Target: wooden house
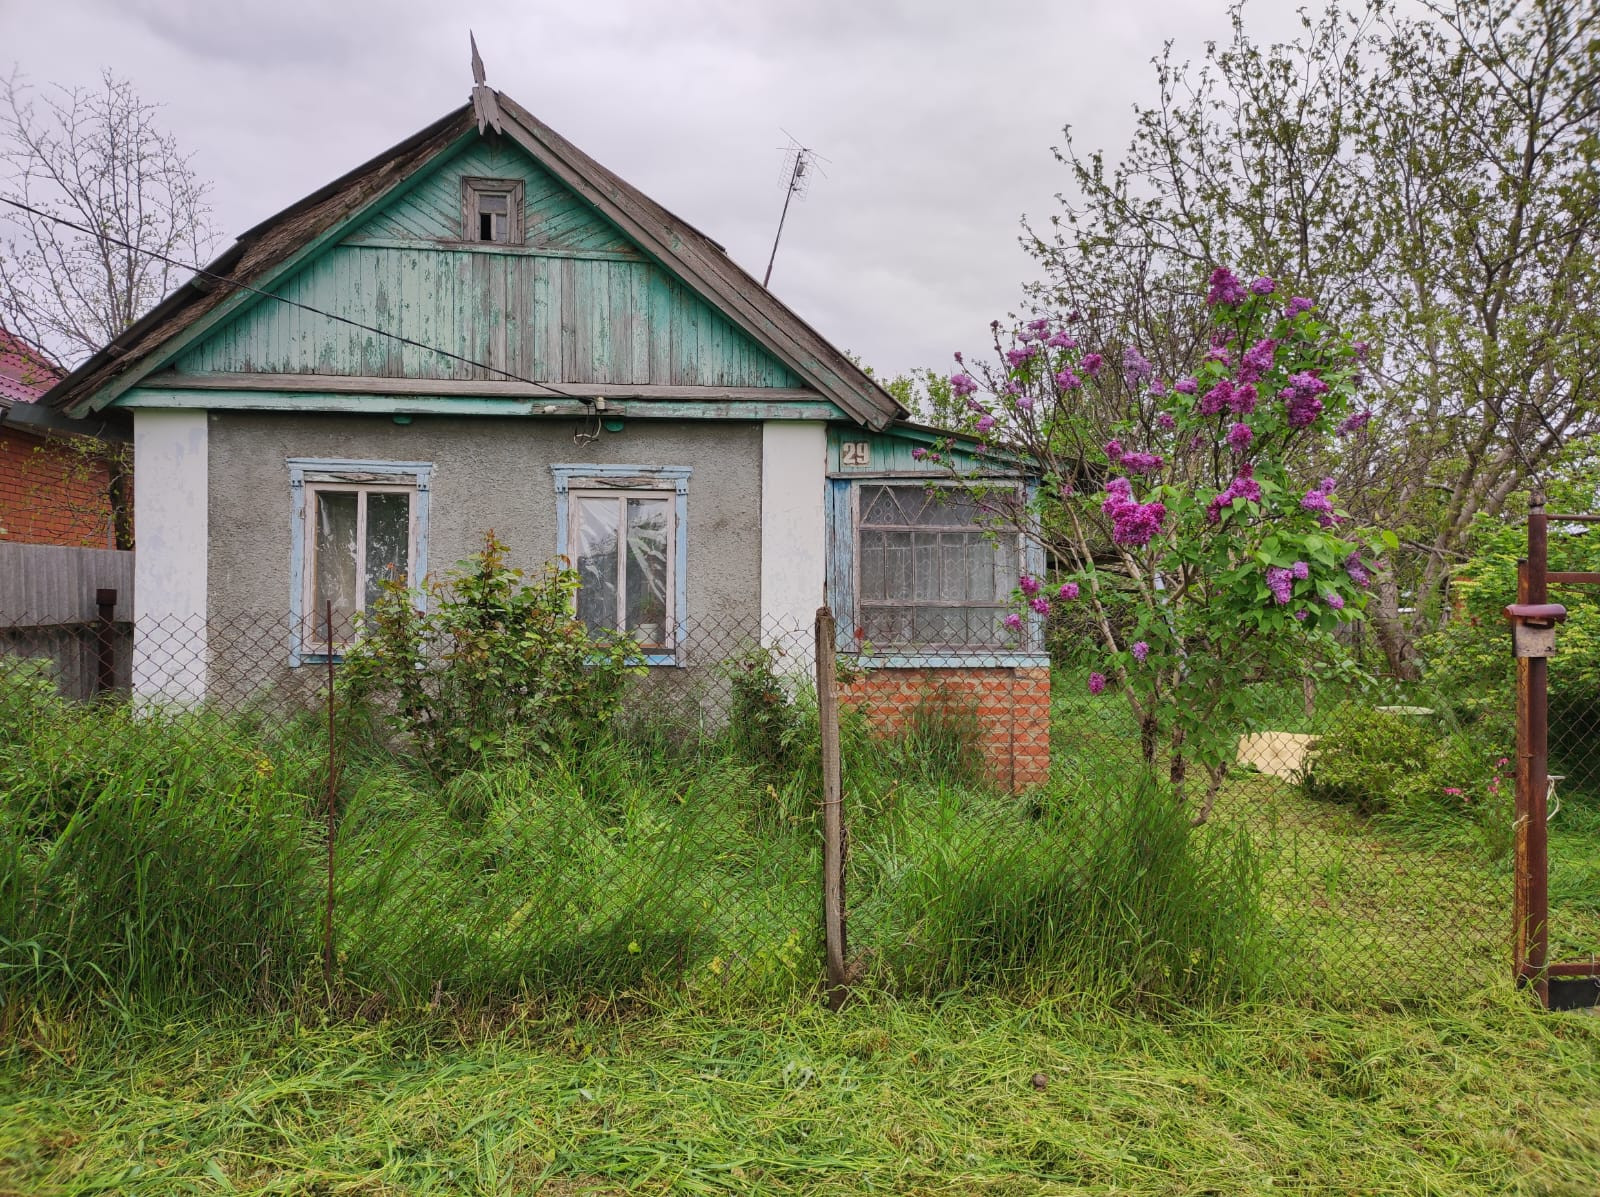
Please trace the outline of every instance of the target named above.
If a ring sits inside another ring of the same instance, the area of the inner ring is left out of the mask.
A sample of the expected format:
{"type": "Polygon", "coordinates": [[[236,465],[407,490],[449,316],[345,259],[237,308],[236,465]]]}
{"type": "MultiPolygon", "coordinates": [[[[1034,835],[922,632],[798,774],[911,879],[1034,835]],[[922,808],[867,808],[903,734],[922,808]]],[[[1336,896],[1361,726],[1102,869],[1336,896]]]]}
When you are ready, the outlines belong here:
{"type": "Polygon", "coordinates": [[[888,722],[934,688],[963,692],[984,714],[994,770],[1018,786],[1039,780],[1048,766],[1048,671],[1037,623],[1010,630],[1002,623],[1029,550],[1020,536],[993,536],[969,505],[927,501],[943,470],[912,451],[940,434],[912,424],[892,396],[731,260],[716,242],[644,195],[504,95],[479,84],[470,102],[242,235],[222,256],[51,391],[48,403],[77,417],[116,408],[133,413],[136,478],[136,689],[148,695],[201,698],[228,664],[217,643],[180,662],[154,629],[214,629],[245,617],[267,618],[288,631],[280,668],[296,671],[338,652],[318,614],[330,601],[341,618],[362,610],[386,564],[414,579],[470,555],[492,527],[525,567],[565,554],[584,577],[577,612],[600,627],[624,627],[646,644],[652,670],[694,670],[732,646],[807,628],[825,599],[838,612],[842,652],[870,651],[871,672],[853,688],[888,722]]]}

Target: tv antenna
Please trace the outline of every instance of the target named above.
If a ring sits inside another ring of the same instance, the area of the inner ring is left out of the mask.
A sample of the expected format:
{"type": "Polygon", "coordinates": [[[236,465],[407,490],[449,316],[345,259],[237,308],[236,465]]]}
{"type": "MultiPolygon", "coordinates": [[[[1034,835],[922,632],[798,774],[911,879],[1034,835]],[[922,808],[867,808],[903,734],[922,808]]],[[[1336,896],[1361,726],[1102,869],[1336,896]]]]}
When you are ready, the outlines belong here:
{"type": "Polygon", "coordinates": [[[768,287],[777,250],[791,201],[797,198],[803,199],[809,191],[812,178],[822,171],[818,163],[825,161],[814,149],[802,145],[796,137],[783,130],[790,143],[781,149],[783,164],[780,180],[786,192],[781,215],[762,285],[768,287]]]}

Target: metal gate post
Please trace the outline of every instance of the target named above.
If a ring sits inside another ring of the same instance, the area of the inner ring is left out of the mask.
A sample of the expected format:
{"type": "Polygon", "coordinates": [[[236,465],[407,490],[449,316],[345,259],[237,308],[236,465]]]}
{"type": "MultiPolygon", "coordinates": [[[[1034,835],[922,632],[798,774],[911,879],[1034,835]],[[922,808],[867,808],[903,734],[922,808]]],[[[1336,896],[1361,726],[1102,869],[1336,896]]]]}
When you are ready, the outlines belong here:
{"type": "MultiPolygon", "coordinates": [[[[1548,1005],[1548,849],[1547,826],[1548,752],[1548,661],[1542,657],[1516,656],[1516,778],[1514,820],[1514,964],[1516,984],[1533,988],[1541,1004],[1548,1005]]],[[[1548,602],[1547,520],[1542,494],[1530,496],[1527,560],[1518,564],[1518,605],[1542,605],[1548,602]]]]}

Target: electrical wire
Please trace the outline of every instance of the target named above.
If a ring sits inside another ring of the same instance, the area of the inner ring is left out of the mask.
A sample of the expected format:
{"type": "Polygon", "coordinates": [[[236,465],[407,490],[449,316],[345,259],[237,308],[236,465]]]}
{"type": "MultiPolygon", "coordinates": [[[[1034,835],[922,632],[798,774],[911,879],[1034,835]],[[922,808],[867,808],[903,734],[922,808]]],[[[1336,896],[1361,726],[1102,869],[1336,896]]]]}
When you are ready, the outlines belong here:
{"type": "Polygon", "coordinates": [[[145,247],[135,245],[7,196],[0,194],[0,202],[124,249],[192,272],[198,277],[203,277],[243,292],[266,298],[446,359],[498,374],[510,380],[532,385],[559,397],[576,400],[592,408],[593,398],[573,395],[547,383],[529,378],[503,368],[424,343],[408,337],[262,289],[145,247]]]}

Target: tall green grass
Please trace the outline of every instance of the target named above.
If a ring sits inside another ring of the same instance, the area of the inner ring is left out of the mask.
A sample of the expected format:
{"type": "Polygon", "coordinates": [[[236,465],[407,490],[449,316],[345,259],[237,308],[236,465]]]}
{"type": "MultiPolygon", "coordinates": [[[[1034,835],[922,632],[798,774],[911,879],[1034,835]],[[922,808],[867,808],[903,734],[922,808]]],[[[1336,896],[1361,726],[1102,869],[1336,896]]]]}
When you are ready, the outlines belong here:
{"type": "MultiPolygon", "coordinates": [[[[624,727],[561,739],[543,754],[493,757],[441,784],[353,720],[343,727],[332,863],[336,989],[380,1004],[425,1001],[442,992],[500,1000],[526,993],[658,991],[765,998],[811,992],[822,972],[815,709],[803,693],[773,726],[782,738],[752,740],[747,729],[706,728],[667,747],[624,727]]],[[[272,1006],[321,989],[326,891],[326,729],[315,716],[279,721],[65,704],[36,686],[0,701],[0,984],[8,995],[108,996],[134,1003],[195,999],[272,1006]]],[[[1249,992],[1259,969],[1258,881],[1247,843],[1191,829],[1168,795],[1152,782],[1073,770],[1059,785],[1020,799],[984,783],[974,721],[947,705],[929,704],[899,736],[884,738],[852,711],[843,726],[851,848],[848,894],[861,983],[935,994],[978,985],[1045,991],[1092,988],[1127,1000],[1204,1000],[1249,992]]]]}

